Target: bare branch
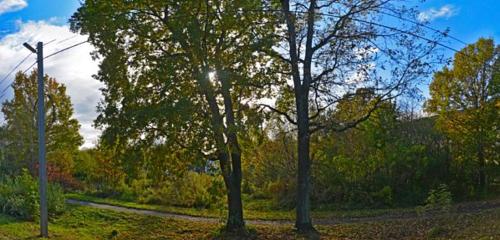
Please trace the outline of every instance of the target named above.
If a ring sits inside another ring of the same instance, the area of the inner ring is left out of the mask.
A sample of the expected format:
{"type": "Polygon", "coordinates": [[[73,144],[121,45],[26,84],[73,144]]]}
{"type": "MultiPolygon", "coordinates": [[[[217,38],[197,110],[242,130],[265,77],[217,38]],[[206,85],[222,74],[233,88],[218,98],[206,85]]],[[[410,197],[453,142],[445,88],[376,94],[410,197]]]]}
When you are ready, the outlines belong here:
{"type": "Polygon", "coordinates": [[[285,112],[279,110],[267,104],[258,104],[258,106],[261,106],[270,109],[270,110],[283,116],[291,123],[295,125],[298,123],[289,115],[285,112]]]}

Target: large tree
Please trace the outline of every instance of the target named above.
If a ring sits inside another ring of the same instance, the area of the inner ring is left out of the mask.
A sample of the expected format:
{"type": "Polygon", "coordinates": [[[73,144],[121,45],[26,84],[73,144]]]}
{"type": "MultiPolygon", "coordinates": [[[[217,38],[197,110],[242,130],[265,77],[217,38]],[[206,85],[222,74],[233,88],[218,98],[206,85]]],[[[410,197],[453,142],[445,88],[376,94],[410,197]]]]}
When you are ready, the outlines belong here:
{"type": "Polygon", "coordinates": [[[165,146],[172,151],[189,155],[188,159],[218,160],[227,191],[228,209],[227,230],[236,231],[244,228],[241,194],[241,148],[238,138],[255,118],[256,110],[250,106],[252,101],[269,93],[272,89],[264,87],[273,75],[267,74],[272,65],[271,58],[262,52],[272,47],[273,33],[268,12],[258,11],[263,8],[259,0],[231,1],[208,0],[178,1],[172,0],[166,1],[144,0],[128,1],[88,0],[81,6],[71,19],[72,29],[89,35],[89,40],[97,49],[95,56],[101,58],[100,71],[96,77],[106,85],[103,90],[104,100],[99,108],[100,114],[96,123],[104,128],[103,142],[119,141],[126,148],[147,148],[165,146]]]}
{"type": "Polygon", "coordinates": [[[286,105],[280,102],[274,106],[264,105],[296,125],[298,156],[297,181],[296,228],[301,232],[308,232],[314,230],[310,216],[310,173],[311,169],[310,148],[310,135],[317,131],[343,131],[353,127],[365,120],[385,101],[413,92],[417,83],[431,70],[428,62],[430,54],[436,46],[436,41],[419,37],[426,34],[415,21],[416,13],[412,8],[408,8],[395,1],[385,0],[329,0],[325,1],[311,0],[276,0],[277,14],[281,17],[283,25],[279,29],[278,33],[282,33],[282,45],[285,51],[278,51],[291,70],[291,81],[286,85],[281,87],[286,105]],[[340,100],[354,97],[371,97],[371,100],[348,119],[337,119],[333,121],[324,121],[325,116],[334,112],[340,100]],[[358,91],[359,87],[369,91],[358,91]]]}
{"type": "Polygon", "coordinates": [[[487,184],[486,165],[500,162],[498,145],[499,137],[498,132],[500,121],[499,111],[500,91],[500,47],[496,45],[492,39],[481,38],[475,43],[467,46],[455,54],[453,65],[444,67],[441,71],[436,72],[429,88],[431,97],[426,103],[426,111],[438,115],[438,128],[446,134],[455,144],[455,157],[459,159],[476,161],[477,170],[477,185],[480,191],[485,192],[487,184]]]}
{"type": "MultiPolygon", "coordinates": [[[[2,111],[6,120],[5,135],[8,150],[5,160],[11,164],[13,170],[17,172],[22,168],[28,168],[34,176],[36,174],[38,143],[36,122],[37,112],[36,104],[37,100],[37,72],[33,71],[28,75],[19,72],[15,78],[13,85],[14,95],[13,99],[5,101],[3,104],[2,111]]],[[[53,179],[56,175],[63,174],[66,176],[70,176],[73,165],[73,159],[83,141],[83,139],[79,133],[79,123],[73,116],[73,107],[70,98],[66,93],[66,87],[47,75],[44,78],[45,86],[46,132],[47,154],[47,159],[49,166],[49,173],[54,181],[63,179],[53,179]]]]}

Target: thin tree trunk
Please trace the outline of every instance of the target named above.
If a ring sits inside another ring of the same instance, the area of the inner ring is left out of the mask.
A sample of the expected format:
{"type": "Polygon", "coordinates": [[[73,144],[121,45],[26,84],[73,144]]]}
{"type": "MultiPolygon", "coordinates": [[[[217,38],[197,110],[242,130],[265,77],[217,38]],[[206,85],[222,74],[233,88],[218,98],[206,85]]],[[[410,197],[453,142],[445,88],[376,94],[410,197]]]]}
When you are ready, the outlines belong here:
{"type": "Polygon", "coordinates": [[[480,143],[478,148],[478,152],[479,170],[479,189],[481,193],[482,194],[486,193],[486,181],[485,164],[484,153],[483,148],[481,143],[480,143]]]}

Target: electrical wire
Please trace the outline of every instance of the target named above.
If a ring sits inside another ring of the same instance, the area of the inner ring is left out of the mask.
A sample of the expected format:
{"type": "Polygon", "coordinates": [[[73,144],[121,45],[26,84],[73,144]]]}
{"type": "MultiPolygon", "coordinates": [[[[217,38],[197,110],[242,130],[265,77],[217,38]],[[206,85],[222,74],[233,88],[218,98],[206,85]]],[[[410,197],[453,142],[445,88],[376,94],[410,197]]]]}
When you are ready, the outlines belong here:
{"type": "Polygon", "coordinates": [[[4,82],[11,74],[27,60],[33,53],[29,53],[26,57],[19,62],[16,66],[3,77],[1,81],[0,79],[0,84],[4,82]]]}
{"type": "MultiPolygon", "coordinates": [[[[81,45],[89,41],[86,40],[72,45],[68,47],[62,49],[48,55],[43,58],[44,60],[49,58],[60,53],[68,50],[81,45]]],[[[30,70],[32,67],[36,65],[36,62],[33,63],[33,64],[28,67],[28,68],[23,71],[23,74],[30,70]]]]}
{"type": "MultiPolygon", "coordinates": [[[[48,58],[52,57],[58,54],[71,49],[75,47],[79,46],[89,41],[86,40],[72,45],[57,51],[48,55],[43,58],[44,60],[48,58]]],[[[1,100],[4,96],[6,92],[13,84],[13,82],[12,82],[5,87],[0,94],[0,98],[1,100]]],[[[11,73],[25,61],[27,60],[29,56],[31,56],[32,53],[31,53],[16,66],[11,72],[11,73]]],[[[35,66],[37,62],[35,62],[22,72],[24,74],[28,71],[34,66],[35,66]]],[[[5,79],[9,76],[7,76],[3,79],[5,79]]],[[[52,42],[55,40],[51,41],[52,42]]]]}

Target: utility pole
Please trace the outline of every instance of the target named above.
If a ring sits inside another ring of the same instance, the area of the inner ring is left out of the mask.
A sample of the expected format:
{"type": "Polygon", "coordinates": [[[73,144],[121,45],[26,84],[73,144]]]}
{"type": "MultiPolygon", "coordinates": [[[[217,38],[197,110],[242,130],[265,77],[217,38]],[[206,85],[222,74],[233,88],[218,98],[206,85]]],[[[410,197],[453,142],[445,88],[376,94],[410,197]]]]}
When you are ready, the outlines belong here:
{"type": "Polygon", "coordinates": [[[38,128],[39,156],[39,184],[40,206],[40,233],[41,237],[48,238],[48,220],[47,197],[47,171],[45,155],[46,155],[45,146],[45,121],[44,98],[44,88],[43,47],[43,43],[38,41],[36,50],[31,46],[27,43],[22,44],[31,51],[37,54],[38,80],[37,78],[38,88],[38,102],[37,100],[38,112],[37,122],[38,128]]]}

